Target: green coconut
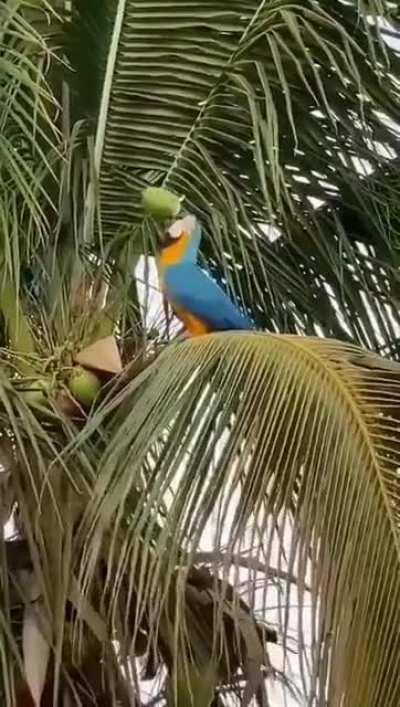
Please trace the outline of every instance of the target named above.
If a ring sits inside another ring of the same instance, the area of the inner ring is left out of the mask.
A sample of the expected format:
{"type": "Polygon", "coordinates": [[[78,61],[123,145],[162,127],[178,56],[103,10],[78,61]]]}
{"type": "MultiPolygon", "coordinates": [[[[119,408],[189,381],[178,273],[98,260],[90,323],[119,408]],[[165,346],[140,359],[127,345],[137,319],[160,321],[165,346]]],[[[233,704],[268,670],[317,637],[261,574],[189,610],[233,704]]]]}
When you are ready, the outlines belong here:
{"type": "Polygon", "coordinates": [[[177,217],[181,209],[181,205],[182,199],[166,189],[155,187],[149,187],[143,191],[142,199],[145,212],[152,216],[154,218],[159,221],[164,221],[175,218],[177,217]]]}
{"type": "Polygon", "coordinates": [[[37,406],[45,406],[52,389],[52,383],[49,379],[43,378],[39,378],[26,384],[26,387],[20,392],[28,405],[37,406]]]}
{"type": "Polygon", "coordinates": [[[74,368],[68,382],[68,387],[73,397],[84,407],[90,407],[93,403],[101,388],[101,383],[98,377],[92,372],[82,367],[78,366],[74,368]]]}

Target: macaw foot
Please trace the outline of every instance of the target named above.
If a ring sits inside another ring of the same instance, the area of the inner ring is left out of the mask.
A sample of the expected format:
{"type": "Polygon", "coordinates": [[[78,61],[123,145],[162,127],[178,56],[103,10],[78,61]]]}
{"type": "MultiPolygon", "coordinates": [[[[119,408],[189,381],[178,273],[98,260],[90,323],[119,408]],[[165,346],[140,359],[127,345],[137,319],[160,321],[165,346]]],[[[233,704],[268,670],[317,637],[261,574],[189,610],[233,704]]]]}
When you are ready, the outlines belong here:
{"type": "Polygon", "coordinates": [[[186,331],[183,331],[177,335],[175,341],[178,343],[183,342],[187,340],[192,337],[191,336],[190,333],[186,331]]]}
{"type": "Polygon", "coordinates": [[[183,332],[177,337],[177,341],[182,342],[184,342],[192,339],[195,338],[200,335],[196,333],[185,330],[186,331],[183,332]]]}

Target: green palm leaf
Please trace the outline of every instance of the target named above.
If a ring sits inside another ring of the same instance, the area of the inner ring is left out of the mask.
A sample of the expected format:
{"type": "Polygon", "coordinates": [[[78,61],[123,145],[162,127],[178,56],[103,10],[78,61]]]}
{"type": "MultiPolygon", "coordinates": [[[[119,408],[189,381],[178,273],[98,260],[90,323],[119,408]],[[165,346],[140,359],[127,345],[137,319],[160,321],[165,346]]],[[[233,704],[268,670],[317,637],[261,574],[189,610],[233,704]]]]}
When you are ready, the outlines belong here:
{"type": "Polygon", "coordinates": [[[71,3],[62,35],[59,16],[44,2],[3,2],[0,50],[0,151],[1,311],[7,325],[0,380],[2,520],[17,506],[17,543],[0,541],[1,694],[11,706],[22,681],[21,620],[28,597],[19,572],[27,569],[40,587],[39,611],[54,666],[54,692],[60,699],[130,705],[134,689],[121,681],[121,665],[135,675],[141,659],[146,680],[166,676],[165,697],[173,703],[236,692],[246,705],[253,696],[262,704],[264,679],[274,673],[264,641],[276,641],[276,631],[261,621],[270,618],[275,603],[283,671],[289,680],[293,615],[299,654],[299,685],[308,704],[397,707],[400,700],[398,659],[399,553],[399,368],[348,344],[304,338],[244,334],[213,336],[167,347],[162,353],[143,343],[134,268],[141,253],[153,253],[154,225],[144,219],[139,199],[143,186],[165,184],[180,194],[205,225],[204,255],[215,277],[238,294],[259,325],[279,331],[332,335],[398,356],[398,135],[395,124],[399,109],[398,56],[383,43],[377,27],[396,38],[400,12],[389,3],[286,2],[165,0],[71,3]],[[46,408],[29,403],[25,390],[35,374],[63,377],[73,347],[117,330],[125,350],[138,357],[123,379],[105,387],[101,407],[72,421],[54,399],[46,408]],[[108,17],[114,14],[115,24],[108,44],[108,17]],[[265,236],[271,226],[277,240],[265,236]],[[381,24],[385,12],[392,25],[381,24]]]}
{"type": "MultiPolygon", "coordinates": [[[[268,565],[275,528],[284,536],[289,570],[298,576],[299,627],[306,618],[307,584],[311,585],[313,646],[308,654],[305,634],[299,639],[305,662],[310,661],[306,681],[309,701],[314,690],[316,703],[360,707],[398,704],[400,693],[398,662],[399,580],[400,541],[399,530],[399,367],[353,347],[333,341],[278,336],[230,334],[201,338],[169,347],[149,369],[126,390],[107,429],[115,431],[100,463],[100,472],[86,516],[87,560],[81,577],[85,587],[100,547],[108,547],[110,606],[120,601],[115,572],[129,571],[141,606],[151,606],[152,626],[161,621],[176,566],[182,561],[182,550],[196,553],[214,512],[221,520],[210,530],[216,547],[224,543],[233,555],[250,546],[257,560],[268,565]]],[[[175,628],[174,656],[180,662],[180,634],[190,629],[179,623],[175,628]]],[[[286,588],[287,612],[292,597],[286,588]]],[[[101,417],[91,421],[96,428],[101,417]]]]}
{"type": "MultiPolygon", "coordinates": [[[[393,129],[380,119],[382,113],[394,119],[398,113],[398,59],[378,38],[375,27],[364,20],[356,2],[336,5],[326,2],[295,4],[279,0],[269,4],[260,1],[203,3],[191,2],[137,4],[126,0],[118,5],[97,136],[97,153],[104,232],[112,233],[127,224],[141,243],[140,189],[148,183],[162,183],[187,197],[187,205],[201,217],[208,233],[204,251],[215,272],[241,297],[261,325],[277,329],[310,331],[312,318],[328,335],[345,331],[331,298],[322,292],[320,309],[313,292],[322,288],[319,269],[334,292],[334,298],[349,321],[356,313],[368,326],[368,317],[355,293],[359,289],[359,254],[353,243],[347,244],[332,212],[318,214],[309,199],[327,200],[331,204],[349,197],[366,211],[377,241],[389,246],[389,265],[396,263],[385,218],[377,213],[367,182],[356,165],[361,158],[375,169],[389,158],[376,148],[378,143],[398,153],[398,139],[393,129]],[[264,233],[266,223],[278,228],[282,238],[272,244],[264,233]]],[[[366,343],[368,336],[362,327],[350,327],[350,337],[366,343]]],[[[366,284],[365,293],[369,306],[374,307],[373,294],[366,284]]],[[[384,12],[380,4],[370,3],[371,14],[384,12]]],[[[382,336],[390,317],[383,311],[382,336]]],[[[392,198],[398,198],[397,186],[392,198]]]]}
{"type": "Polygon", "coordinates": [[[8,267],[15,270],[21,261],[27,261],[38,247],[45,235],[48,214],[54,205],[49,197],[45,182],[45,177],[54,176],[53,167],[56,155],[58,134],[54,119],[57,107],[46,80],[45,64],[48,54],[48,49],[42,37],[26,20],[23,13],[24,3],[19,6],[5,3],[1,7],[0,82],[1,104],[0,113],[1,135],[0,141],[1,217],[3,221],[2,234],[2,256],[6,258],[8,267]],[[23,237],[18,231],[16,218],[13,234],[8,234],[4,225],[8,223],[8,215],[11,209],[17,210],[19,227],[24,230],[23,237]]]}

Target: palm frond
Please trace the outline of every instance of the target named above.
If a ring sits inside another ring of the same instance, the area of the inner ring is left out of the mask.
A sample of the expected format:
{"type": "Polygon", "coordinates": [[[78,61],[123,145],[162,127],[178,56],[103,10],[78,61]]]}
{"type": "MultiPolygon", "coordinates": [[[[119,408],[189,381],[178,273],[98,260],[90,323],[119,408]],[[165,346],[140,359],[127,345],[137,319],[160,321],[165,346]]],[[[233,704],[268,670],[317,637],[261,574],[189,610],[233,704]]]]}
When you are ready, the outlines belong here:
{"type": "MultiPolygon", "coordinates": [[[[52,692],[52,686],[47,682],[51,678],[55,690],[63,694],[68,684],[68,672],[72,667],[64,648],[68,640],[68,622],[66,616],[66,607],[73,597],[73,553],[73,536],[75,522],[81,511],[92,473],[85,460],[86,455],[79,455],[83,467],[76,457],[72,468],[60,462],[59,455],[63,447],[76,433],[74,426],[60,409],[32,405],[26,391],[27,382],[19,378],[11,380],[10,370],[3,364],[0,374],[0,420],[3,470],[10,476],[8,505],[3,514],[13,509],[14,538],[0,537],[1,559],[0,568],[2,595],[0,618],[3,646],[2,666],[3,700],[11,707],[23,700],[26,689],[25,682],[30,677],[30,686],[52,692]],[[38,650],[42,646],[48,646],[51,653],[51,671],[45,677],[44,666],[37,666],[34,647],[35,642],[38,650]],[[37,587],[34,597],[30,594],[33,586],[37,587]]],[[[3,526],[9,516],[1,514],[3,526]]],[[[2,504],[7,498],[2,494],[2,504]]]]}
{"type": "MultiPolygon", "coordinates": [[[[179,610],[184,583],[169,610],[176,568],[197,551],[208,534],[214,548],[224,546],[232,557],[251,547],[255,559],[268,567],[277,538],[285,537],[286,570],[297,577],[298,633],[306,703],[372,707],[378,703],[397,706],[400,694],[398,665],[399,578],[399,445],[398,428],[400,393],[399,366],[349,345],[332,341],[286,336],[227,334],[202,338],[170,347],[114,401],[115,414],[108,406],[91,420],[82,439],[106,417],[109,438],[81,534],[87,546],[80,581],[83,590],[91,584],[91,575],[101,556],[109,568],[104,595],[112,613],[121,600],[123,577],[130,576],[129,583],[136,596],[136,632],[145,619],[155,632],[163,630],[166,610],[173,622],[171,637],[174,658],[182,662],[182,646],[190,637],[189,626],[179,610]],[[310,625],[312,647],[303,631],[308,601],[312,606],[310,625]]],[[[289,650],[287,634],[292,593],[287,579],[282,618],[285,651],[289,650]]],[[[221,615],[218,611],[214,617],[217,627],[221,615]]]]}
{"type": "Polygon", "coordinates": [[[1,44],[0,48],[1,66],[0,91],[2,96],[0,117],[1,131],[0,147],[1,155],[1,214],[3,225],[7,223],[10,209],[17,209],[18,219],[14,219],[24,231],[23,236],[17,232],[12,240],[7,241],[7,231],[2,227],[3,237],[2,251],[10,269],[12,252],[14,269],[21,261],[29,258],[43,238],[49,210],[54,208],[44,182],[45,178],[52,174],[58,135],[54,120],[57,107],[46,81],[46,63],[48,59],[48,48],[39,33],[23,18],[23,2],[20,8],[5,3],[1,8],[1,44]],[[16,249],[15,237],[20,240],[20,248],[16,249]]]}
{"type": "Polygon", "coordinates": [[[399,367],[347,344],[303,338],[259,335],[213,336],[167,347],[158,357],[157,346],[146,342],[133,270],[141,253],[152,253],[155,232],[138,204],[143,186],[162,183],[182,194],[206,228],[203,255],[222,285],[235,291],[263,328],[341,336],[395,356],[400,330],[398,303],[398,56],[384,42],[398,35],[399,10],[378,0],[366,3],[223,1],[73,3],[67,19],[70,47],[60,42],[60,16],[44,1],[2,4],[0,53],[1,191],[0,307],[8,329],[0,374],[0,444],[2,521],[13,511],[17,538],[0,540],[1,698],[12,706],[23,692],[22,623],[32,608],[20,571],[39,584],[40,598],[35,613],[52,657],[44,690],[78,704],[102,700],[125,707],[136,699],[140,660],[144,678],[161,680],[170,703],[197,690],[200,676],[208,675],[207,695],[223,700],[226,693],[263,704],[265,678],[283,673],[289,681],[291,652],[298,650],[297,682],[307,703],[357,707],[396,707],[400,700],[397,627],[399,619],[399,367]],[[43,373],[58,381],[72,364],[71,351],[105,332],[119,332],[127,359],[137,357],[121,380],[106,386],[98,408],[72,419],[52,397],[44,407],[29,400],[29,385],[43,373]],[[70,89],[60,83],[64,58],[70,59],[70,89]],[[278,666],[264,643],[278,640],[278,666]],[[116,21],[110,40],[103,32],[111,15],[116,21]],[[93,117],[98,119],[96,141],[91,134],[93,117]]]}
{"type": "MultiPolygon", "coordinates": [[[[398,56],[383,43],[377,22],[372,24],[365,18],[384,15],[382,3],[370,3],[359,13],[359,3],[310,2],[295,4],[279,0],[267,4],[260,1],[203,3],[150,3],[143,7],[129,0],[121,1],[118,6],[103,95],[96,149],[99,170],[103,230],[110,234],[127,224],[139,244],[143,236],[140,190],[147,184],[164,184],[187,197],[187,205],[201,217],[207,232],[204,254],[222,281],[240,296],[262,327],[289,331],[308,330],[312,318],[327,334],[344,329],[329,295],[322,298],[326,309],[320,309],[312,291],[321,287],[313,271],[320,268],[349,319],[361,308],[352,295],[359,275],[351,270],[359,254],[352,243],[347,250],[331,207],[327,217],[314,209],[316,200],[329,202],[350,198],[366,210],[376,241],[388,244],[388,222],[377,213],[360,165],[374,170],[398,152],[398,135],[382,115],[395,121],[399,105],[398,56]],[[306,271],[296,255],[307,242],[306,271]],[[271,244],[268,225],[279,239],[271,244]]],[[[349,336],[365,343],[365,332],[353,329],[349,336]]],[[[366,299],[370,306],[374,295],[366,287],[366,299]]],[[[393,249],[389,247],[390,265],[393,261],[393,249]]]]}
{"type": "Polygon", "coordinates": [[[86,2],[75,0],[71,4],[70,11],[66,13],[64,24],[63,43],[63,49],[67,57],[69,65],[67,80],[72,89],[72,99],[71,118],[74,123],[83,118],[91,120],[91,130],[95,132],[95,123],[100,105],[107,55],[107,51],[112,29],[112,21],[116,3],[115,0],[106,0],[86,2]]]}

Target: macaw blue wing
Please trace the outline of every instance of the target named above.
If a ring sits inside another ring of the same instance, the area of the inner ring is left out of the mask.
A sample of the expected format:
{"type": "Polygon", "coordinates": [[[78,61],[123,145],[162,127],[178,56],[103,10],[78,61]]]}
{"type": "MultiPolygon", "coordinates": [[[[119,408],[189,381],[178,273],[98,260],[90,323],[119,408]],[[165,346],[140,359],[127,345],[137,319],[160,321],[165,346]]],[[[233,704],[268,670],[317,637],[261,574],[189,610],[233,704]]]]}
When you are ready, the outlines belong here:
{"type": "Polygon", "coordinates": [[[171,302],[176,306],[195,316],[209,326],[212,331],[235,330],[247,330],[255,328],[252,323],[233,303],[226,294],[210,277],[206,272],[193,263],[183,263],[166,269],[164,280],[166,293],[171,302]]]}

